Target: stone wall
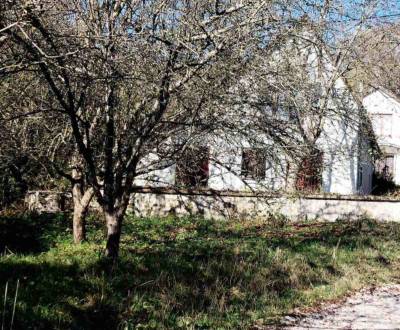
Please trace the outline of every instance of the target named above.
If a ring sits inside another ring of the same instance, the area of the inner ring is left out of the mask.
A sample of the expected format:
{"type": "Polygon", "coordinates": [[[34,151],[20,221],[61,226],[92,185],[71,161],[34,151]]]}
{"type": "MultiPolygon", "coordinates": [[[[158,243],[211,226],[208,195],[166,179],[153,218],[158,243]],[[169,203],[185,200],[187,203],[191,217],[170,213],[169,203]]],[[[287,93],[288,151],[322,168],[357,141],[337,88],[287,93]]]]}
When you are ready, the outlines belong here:
{"type": "Polygon", "coordinates": [[[189,193],[185,194],[172,192],[168,193],[141,192],[134,195],[132,209],[138,216],[159,216],[176,215],[180,216],[191,215],[199,215],[209,218],[223,219],[240,218],[244,219],[265,218],[272,214],[281,214],[292,220],[315,219],[330,221],[334,221],[341,218],[356,218],[362,216],[367,216],[384,221],[400,221],[400,200],[374,197],[348,196],[326,196],[322,195],[306,196],[263,195],[231,193],[189,193]]]}
{"type": "Polygon", "coordinates": [[[58,192],[52,191],[29,191],[25,197],[25,202],[27,205],[29,210],[38,212],[39,213],[49,213],[62,212],[67,211],[71,209],[71,194],[67,193],[58,192]]]}
{"type": "MultiPolygon", "coordinates": [[[[281,214],[292,220],[315,219],[330,221],[334,221],[341,218],[355,218],[365,215],[383,221],[400,221],[400,200],[367,196],[341,196],[325,195],[293,196],[273,194],[265,194],[203,191],[179,191],[164,189],[144,189],[133,194],[130,210],[139,216],[163,216],[174,215],[178,216],[197,215],[208,218],[223,219],[230,219],[239,218],[244,219],[265,218],[273,214],[281,214]]],[[[29,208],[41,212],[51,212],[64,211],[70,208],[70,195],[51,192],[29,192],[26,198],[29,208]]]]}

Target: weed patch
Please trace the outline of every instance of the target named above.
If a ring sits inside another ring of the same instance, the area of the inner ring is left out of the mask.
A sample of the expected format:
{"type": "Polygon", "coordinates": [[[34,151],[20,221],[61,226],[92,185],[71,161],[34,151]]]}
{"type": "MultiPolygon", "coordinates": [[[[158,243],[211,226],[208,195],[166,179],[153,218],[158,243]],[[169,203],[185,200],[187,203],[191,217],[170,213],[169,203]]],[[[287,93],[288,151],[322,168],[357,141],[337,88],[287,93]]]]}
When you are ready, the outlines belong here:
{"type": "Polygon", "coordinates": [[[366,285],[397,281],[400,262],[400,225],[376,222],[369,219],[331,223],[301,223],[297,224],[256,221],[217,222],[196,218],[139,219],[129,216],[125,220],[120,259],[115,267],[109,267],[103,258],[104,236],[102,221],[93,216],[89,221],[88,242],[78,246],[72,245],[70,217],[65,216],[20,216],[0,218],[0,294],[4,293],[7,284],[8,292],[0,320],[4,319],[6,330],[10,324],[14,309],[13,329],[180,329],[227,329],[248,328],[275,323],[283,315],[298,307],[312,306],[324,300],[333,299],[366,285]],[[18,297],[14,305],[17,281],[19,286],[18,297]]]}

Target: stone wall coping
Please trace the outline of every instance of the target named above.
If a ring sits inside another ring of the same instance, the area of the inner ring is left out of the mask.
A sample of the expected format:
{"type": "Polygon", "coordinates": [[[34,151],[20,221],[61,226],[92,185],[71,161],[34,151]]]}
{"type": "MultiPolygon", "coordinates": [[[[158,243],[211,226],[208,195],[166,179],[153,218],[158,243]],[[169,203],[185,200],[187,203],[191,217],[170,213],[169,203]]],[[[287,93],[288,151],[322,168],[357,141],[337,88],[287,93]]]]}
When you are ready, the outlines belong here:
{"type": "Polygon", "coordinates": [[[197,195],[223,197],[243,197],[266,198],[281,198],[294,199],[335,200],[376,202],[374,201],[389,202],[400,202],[400,197],[379,196],[367,195],[350,195],[328,194],[309,194],[276,192],[260,191],[247,191],[249,192],[241,191],[218,190],[204,189],[182,189],[166,187],[133,187],[133,193],[161,194],[168,195],[197,195]]]}
{"type": "MultiPolygon", "coordinates": [[[[390,202],[395,203],[400,202],[400,197],[364,195],[350,195],[328,194],[311,194],[291,193],[264,191],[242,191],[224,190],[200,189],[187,189],[168,187],[148,187],[134,186],[131,193],[138,193],[151,194],[166,195],[201,196],[226,197],[237,197],[260,198],[271,198],[276,199],[283,198],[297,200],[295,199],[316,200],[330,200],[353,201],[376,202],[390,202]]],[[[36,194],[45,194],[70,195],[70,192],[64,192],[48,190],[33,190],[27,192],[27,195],[36,194]]]]}
{"type": "Polygon", "coordinates": [[[65,195],[69,195],[72,193],[68,191],[64,191],[48,190],[30,190],[28,191],[27,191],[26,195],[37,194],[37,193],[42,194],[50,194],[65,195]]]}

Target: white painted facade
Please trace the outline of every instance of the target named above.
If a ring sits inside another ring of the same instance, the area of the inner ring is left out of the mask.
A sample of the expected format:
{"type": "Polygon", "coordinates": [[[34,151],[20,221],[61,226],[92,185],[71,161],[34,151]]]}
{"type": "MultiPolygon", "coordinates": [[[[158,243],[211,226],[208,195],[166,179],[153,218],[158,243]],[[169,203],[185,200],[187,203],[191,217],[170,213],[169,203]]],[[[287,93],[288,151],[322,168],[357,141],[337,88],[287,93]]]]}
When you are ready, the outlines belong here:
{"type": "Polygon", "coordinates": [[[398,185],[400,185],[400,102],[395,95],[381,88],[380,88],[366,96],[363,100],[363,105],[369,115],[378,144],[384,156],[394,156],[393,181],[398,185]]]}
{"type": "MultiPolygon", "coordinates": [[[[364,178],[360,179],[360,167],[371,168],[368,157],[362,157],[358,129],[348,125],[344,121],[331,119],[326,121],[323,133],[317,143],[319,148],[323,153],[322,192],[344,195],[365,194],[370,193],[372,172],[365,169],[361,172],[364,178]]],[[[212,139],[207,144],[210,150],[208,189],[222,191],[294,191],[294,181],[287,177],[285,172],[287,160],[283,159],[279,162],[267,160],[265,178],[261,180],[247,179],[242,176],[242,150],[251,146],[245,140],[231,140],[229,144],[223,140],[212,139]]],[[[175,187],[176,173],[176,165],[160,170],[155,171],[151,176],[151,180],[146,179],[136,180],[135,184],[140,186],[175,187]]]]}

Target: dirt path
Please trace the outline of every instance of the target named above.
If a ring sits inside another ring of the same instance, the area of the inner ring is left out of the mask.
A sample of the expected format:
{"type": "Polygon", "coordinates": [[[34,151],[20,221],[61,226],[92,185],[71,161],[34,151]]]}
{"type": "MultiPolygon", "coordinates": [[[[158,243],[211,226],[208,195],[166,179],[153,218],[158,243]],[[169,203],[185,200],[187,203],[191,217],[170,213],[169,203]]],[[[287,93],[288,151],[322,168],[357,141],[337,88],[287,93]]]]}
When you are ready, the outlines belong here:
{"type": "Polygon", "coordinates": [[[300,320],[287,316],[284,320],[285,325],[284,329],[295,329],[299,330],[308,329],[373,329],[400,329],[400,285],[393,285],[379,288],[372,290],[364,290],[349,298],[343,303],[339,305],[333,305],[317,313],[311,314],[300,320]]]}

